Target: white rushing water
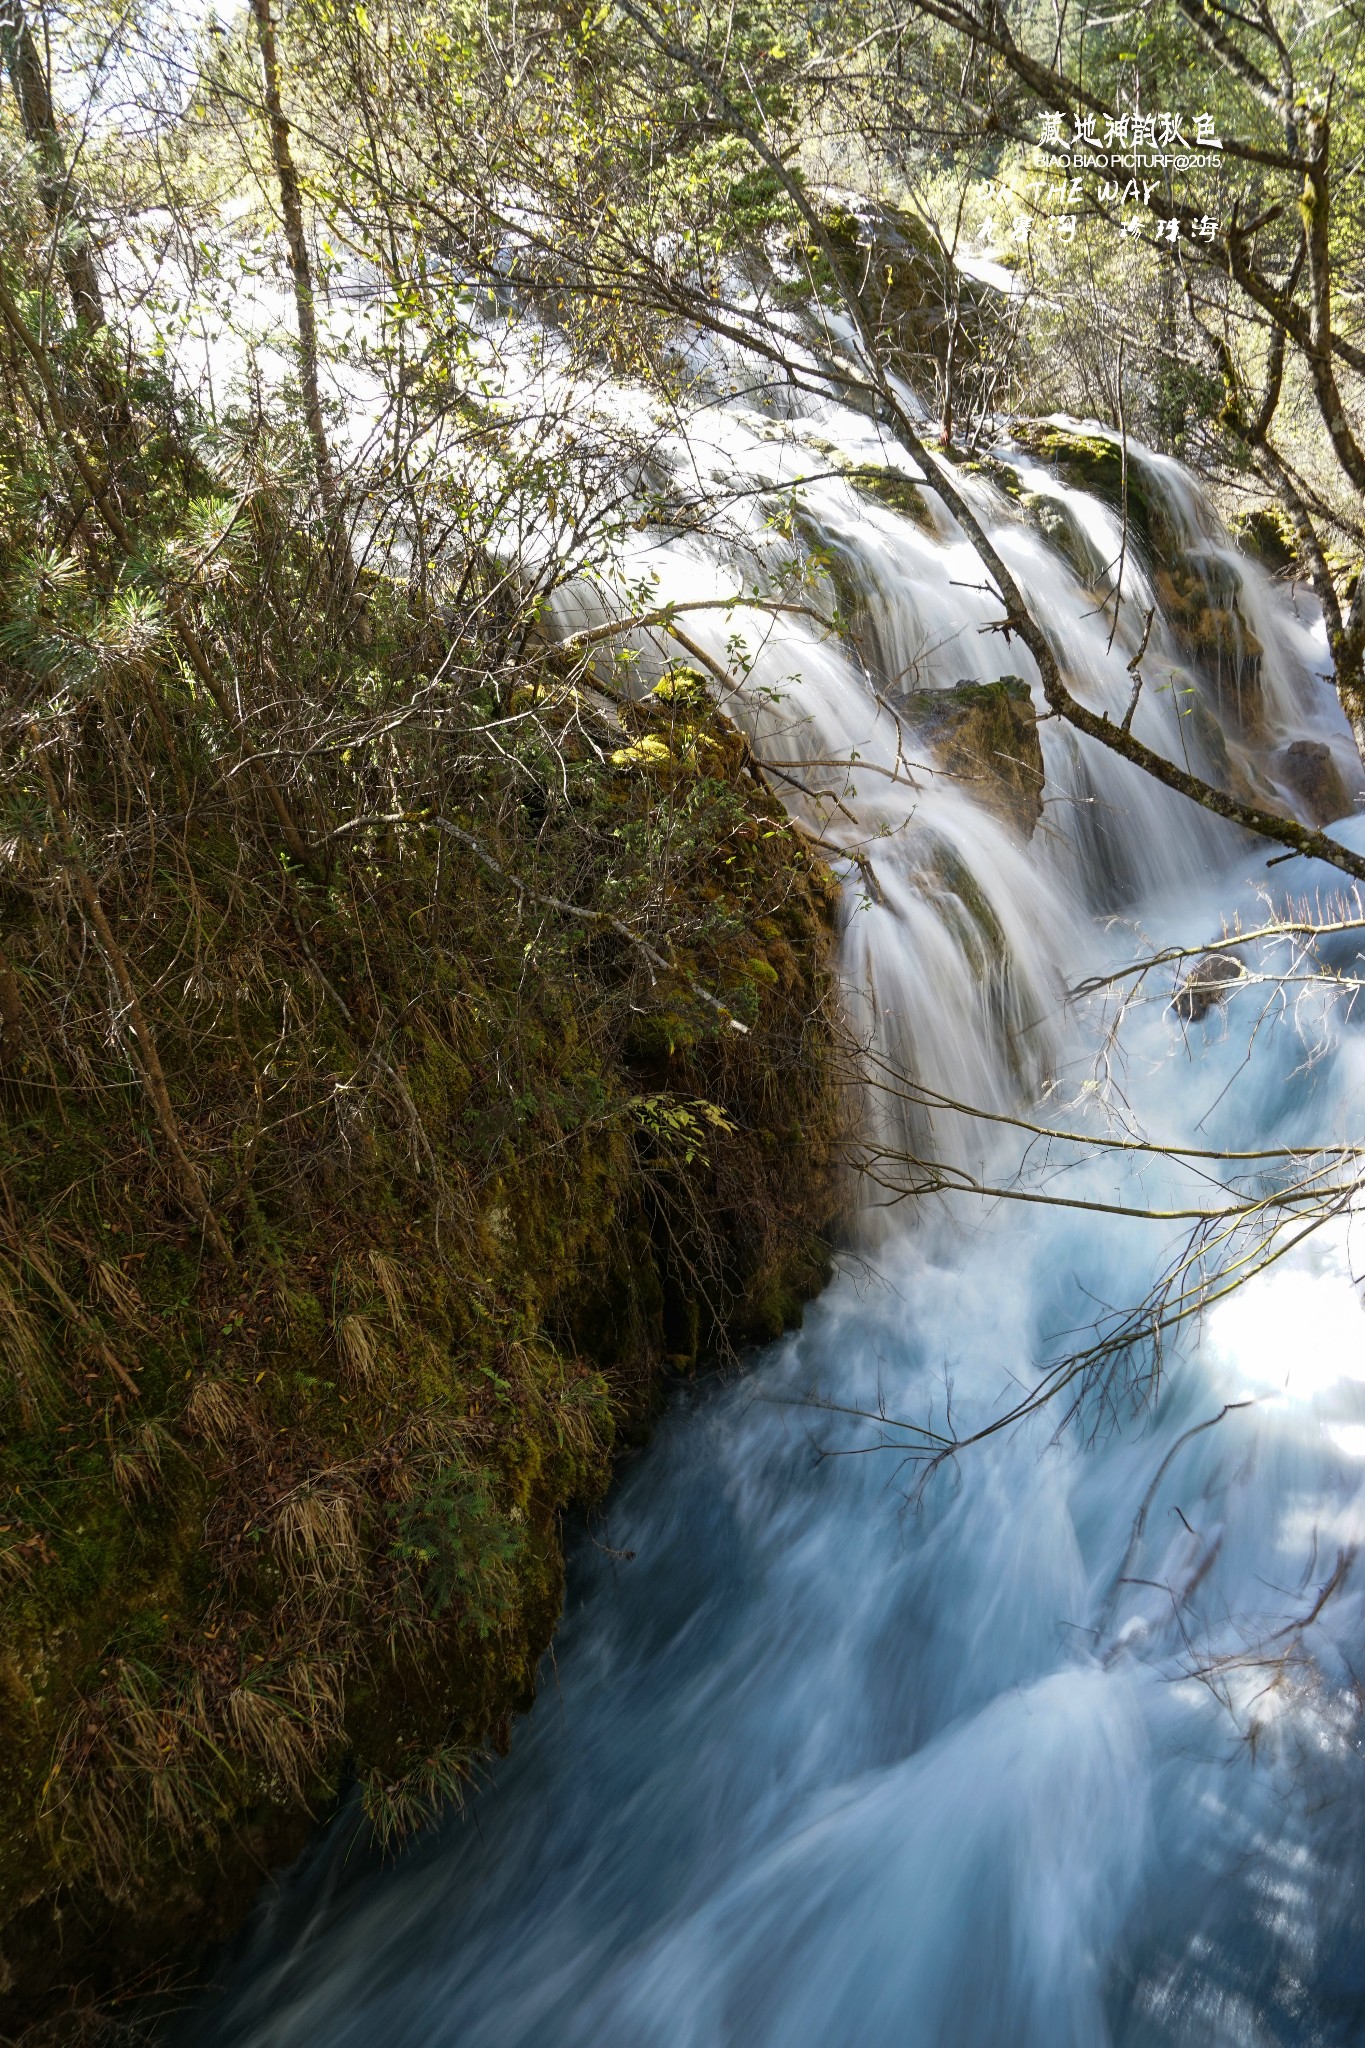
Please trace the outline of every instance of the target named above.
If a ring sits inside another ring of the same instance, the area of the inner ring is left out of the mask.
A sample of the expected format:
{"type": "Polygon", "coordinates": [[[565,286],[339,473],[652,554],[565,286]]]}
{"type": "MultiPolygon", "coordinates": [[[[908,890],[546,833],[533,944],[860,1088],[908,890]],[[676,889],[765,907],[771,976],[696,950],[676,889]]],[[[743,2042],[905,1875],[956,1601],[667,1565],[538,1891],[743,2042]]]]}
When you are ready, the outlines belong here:
{"type": "MultiPolygon", "coordinates": [[[[1190,1224],[957,1196],[868,1210],[852,1252],[802,1327],[731,1382],[685,1388],[572,1564],[569,1608],[534,1711],[469,1807],[384,1870],[364,1856],[345,1812],[264,1904],[184,2038],[228,2048],[1018,2048],[1356,2042],[1365,2037],[1365,1811],[1360,1782],[1365,1635],[1354,1550],[1365,1534],[1365,1332],[1345,1215],[1170,1340],[1156,1397],[1136,1414],[1033,1417],[924,1476],[858,1408],[964,1433],[997,1417],[1104,1314],[1140,1302],[1190,1224]]],[[[855,645],[799,614],[696,612],[686,630],[718,660],[740,631],[752,662],[727,704],[767,759],[842,797],[842,811],[796,796],[827,837],[866,853],[881,901],[851,867],[843,961],[852,1007],[880,1052],[947,1097],[1099,1134],[1126,1129],[1201,1149],[1313,1143],[1359,1132],[1363,1048],[1346,1015],[1251,984],[1185,1025],[1159,996],[1126,1012],[1066,992],[1154,943],[1202,944],[1229,914],[1329,881],[1297,861],[1266,872],[1266,851],[1048,723],[1046,811],[1027,846],[935,765],[891,707],[903,691],[1029,671],[1017,644],[1002,644],[973,554],[941,515],[929,531],[833,475],[803,490],[803,536],[827,549],[855,645]]],[[[825,406],[787,423],[727,404],[672,452],[735,497],[726,545],[643,536],[621,574],[680,602],[776,588],[791,546],[764,519],[817,447],[879,465],[886,456],[868,423],[825,406]]],[[[1151,462],[1169,517],[1265,651],[1201,685],[1234,760],[1273,793],[1285,741],[1323,739],[1350,765],[1313,619],[1239,557],[1178,467],[1151,462]]],[[[1168,752],[1192,744],[1180,650],[1149,567],[1129,561],[1119,631],[1075,572],[983,477],[968,481],[1083,695],[1121,717],[1144,615],[1158,606],[1134,730],[1168,752]]],[[[1222,1201],[1209,1162],[1077,1147],[945,1113],[872,1110],[871,1127],[990,1177],[1098,1203],[1184,1209],[1222,1201]]],[[[1067,512],[1105,563],[1121,549],[1114,515],[1020,456],[1023,482],[1067,512]]],[[[560,609],[566,631],[608,604],[580,589],[560,609]]],[[[641,639],[641,676],[657,676],[664,647],[641,639]]]]}

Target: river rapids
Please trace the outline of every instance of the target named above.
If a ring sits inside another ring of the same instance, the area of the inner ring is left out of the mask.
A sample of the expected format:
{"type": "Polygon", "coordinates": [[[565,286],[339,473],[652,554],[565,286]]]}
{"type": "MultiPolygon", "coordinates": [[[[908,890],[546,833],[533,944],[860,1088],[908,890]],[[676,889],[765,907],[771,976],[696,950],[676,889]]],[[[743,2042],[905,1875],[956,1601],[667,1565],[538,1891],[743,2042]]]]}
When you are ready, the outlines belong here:
{"type": "MultiPolygon", "coordinates": [[[[717,398],[664,453],[727,503],[723,535],[634,534],[619,584],[683,606],[778,589],[796,552],[808,610],[695,610],[687,633],[731,678],[724,699],[800,815],[847,858],[841,971],[869,1077],[857,1211],[835,1279],[796,1332],[726,1379],[686,1386],[574,1555],[567,1610],[532,1713],[466,1805],[385,1868],[363,1851],[345,1809],[262,1905],[180,2037],[213,2048],[1180,2048],[1359,2042],[1365,2035],[1365,1565],[1365,1342],[1348,1199],[1205,1228],[1204,1310],[1150,1331],[1200,1276],[1177,1269],[1199,1215],[1313,1172],[1327,1191],[1355,1170],[1347,1161],[1226,1158],[1347,1141],[1361,1129],[1362,1040],[1350,1013],[1351,942],[1331,957],[1344,983],[1327,989],[1286,940],[1250,941],[1224,1001],[1172,1004],[1181,964],[1123,978],[1152,949],[1193,946],[1333,893],[1328,871],[1284,860],[1047,720],[1045,809],[1030,842],[939,767],[912,713],[921,692],[1031,672],[967,543],[930,489],[908,513],[866,482],[895,461],[869,420],[832,403],[717,398]],[[932,1449],[981,1431],[1106,1337],[1111,1349],[1044,1408],[934,1464],[932,1449]]],[[[1135,733],[1293,809],[1285,748],[1308,740],[1358,781],[1313,602],[1242,557],[1178,464],[1132,451],[1181,569],[1226,621],[1216,664],[1192,657],[1163,570],[1123,536],[1117,511],[1006,443],[999,468],[960,476],[1047,629],[1076,693],[1120,720],[1146,630],[1135,733]]],[[[558,631],[606,618],[614,596],[601,578],[561,597],[558,631]]],[[[656,681],[677,646],[638,634],[638,684],[656,681]]],[[[1361,820],[1333,828],[1365,847],[1361,820]]]]}

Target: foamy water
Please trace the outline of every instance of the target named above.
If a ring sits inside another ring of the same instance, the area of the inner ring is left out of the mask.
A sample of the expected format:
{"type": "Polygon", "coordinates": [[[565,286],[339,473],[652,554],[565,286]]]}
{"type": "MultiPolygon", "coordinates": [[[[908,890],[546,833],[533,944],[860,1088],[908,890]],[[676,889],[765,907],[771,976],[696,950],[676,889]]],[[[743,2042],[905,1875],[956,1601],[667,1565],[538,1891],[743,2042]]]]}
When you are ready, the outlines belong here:
{"type": "MultiPolygon", "coordinates": [[[[881,1207],[872,1189],[852,1253],[803,1326],[731,1382],[685,1388],[572,1564],[569,1606],[535,1709],[472,1803],[385,1870],[365,1857],[345,1812],[266,1902],[185,2037],[221,2048],[360,2048],[1020,2048],[1354,2042],[1365,2036],[1360,1690],[1365,1633],[1353,1554],[1365,1530],[1365,1337],[1349,1211],[1172,1335],[1147,1403],[1034,1416],[924,1476],[919,1429],[967,1435],[1000,1414],[1105,1316],[1141,1301],[1192,1225],[966,1196],[881,1207]]],[[[718,662],[742,632],[751,664],[725,701],[764,755],[843,806],[792,793],[801,814],[873,864],[879,901],[850,862],[844,961],[851,1010],[878,1055],[947,1098],[1097,1135],[1138,1130],[1192,1148],[1308,1145],[1361,1133],[1362,1047],[1344,1015],[1275,1006],[1251,983],[1188,1027],[1167,1009],[1169,971],[1127,1015],[1066,992],[1157,942],[1203,943],[1234,910],[1260,921],[1258,890],[1324,883],[1297,861],[1267,873],[1264,851],[1050,723],[1045,823],[1027,846],[944,776],[894,707],[898,691],[1031,670],[1017,643],[1003,649],[974,556],[942,512],[928,532],[835,477],[805,488],[808,535],[825,540],[861,597],[855,642],[808,619],[749,610],[678,617],[718,662]]],[[[1224,1205],[1216,1163],[1048,1142],[959,1115],[878,1103],[869,1127],[891,1150],[914,1144],[992,1184],[1148,1209],[1224,1205]]],[[[1118,622],[986,480],[969,485],[1085,700],[1121,716],[1152,583],[1132,565],[1118,622]]],[[[1300,734],[1343,745],[1314,619],[1237,557],[1185,473],[1156,463],[1188,541],[1233,565],[1242,617],[1261,645],[1262,751],[1300,734]]],[[[811,465],[811,436],[857,461],[885,458],[868,424],[827,406],[785,424],[733,405],[701,418],[673,454],[700,474],[782,490],[811,465]]],[[[781,588],[785,541],[752,492],[722,544],[639,535],[619,575],[676,602],[781,588]]],[[[1168,752],[1186,746],[1178,642],[1160,617],[1134,730],[1168,752]]],[[[1104,560],[1119,553],[1113,514],[1020,459],[1029,487],[1064,494],[1104,560]]],[[[604,617],[611,592],[578,587],[559,606],[564,632],[604,617]]],[[[665,637],[636,636],[645,684],[677,653],[665,637]]]]}

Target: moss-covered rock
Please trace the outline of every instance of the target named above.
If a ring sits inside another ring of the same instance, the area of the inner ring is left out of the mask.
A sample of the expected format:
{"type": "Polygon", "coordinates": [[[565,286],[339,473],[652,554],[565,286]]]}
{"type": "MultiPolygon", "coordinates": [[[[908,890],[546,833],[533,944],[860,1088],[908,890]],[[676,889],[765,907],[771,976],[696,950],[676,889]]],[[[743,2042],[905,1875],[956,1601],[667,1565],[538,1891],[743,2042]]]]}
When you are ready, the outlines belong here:
{"type": "Polygon", "coordinates": [[[1184,539],[1155,471],[1130,443],[1125,467],[1124,450],[1117,440],[1046,420],[1021,419],[1010,424],[1012,440],[1055,470],[1063,481],[1098,498],[1118,511],[1126,502],[1130,531],[1149,560],[1162,562],[1180,553],[1184,539]]]}
{"type": "Polygon", "coordinates": [[[1229,521],[1229,530],[1239,547],[1276,575],[1301,575],[1298,538],[1291,520],[1277,504],[1265,504],[1233,516],[1229,521]]]}
{"type": "Polygon", "coordinates": [[[1240,572],[1225,554],[1213,549],[1189,549],[1155,570],[1154,585],[1162,610],[1215,713],[1248,741],[1263,747],[1269,736],[1261,683],[1264,646],[1243,617],[1238,601],[1242,586],[1240,572]]]}
{"type": "Polygon", "coordinates": [[[877,502],[909,519],[931,536],[938,536],[938,524],[923,485],[894,468],[863,464],[851,467],[847,473],[859,490],[877,502]]]}
{"type": "Polygon", "coordinates": [[[1044,762],[1030,690],[1020,677],[1008,676],[989,683],[960,682],[950,689],[904,692],[896,701],[912,731],[928,743],[945,773],[964,784],[974,799],[1009,825],[1024,839],[1031,838],[1043,811],[1044,762]]]}
{"type": "MultiPolygon", "coordinates": [[[[1168,484],[1152,461],[1130,444],[1126,463],[1118,441],[1049,421],[1022,420],[1011,428],[1017,442],[1054,468],[1064,481],[1091,493],[1118,511],[1126,504],[1130,542],[1148,570],[1163,613],[1214,715],[1252,744],[1263,745],[1268,737],[1262,682],[1263,648],[1241,609],[1242,575],[1234,555],[1208,537],[1191,533],[1172,502],[1168,484]]],[[[1059,534],[1054,544],[1076,564],[1065,535],[1059,534]]]]}
{"type": "Polygon", "coordinates": [[[959,446],[942,447],[942,455],[964,475],[985,477],[1006,497],[1021,504],[1027,495],[1018,469],[1011,463],[988,451],[976,451],[969,453],[959,446]]]}
{"type": "MultiPolygon", "coordinates": [[[[999,294],[959,271],[928,223],[911,209],[832,190],[821,196],[821,221],[842,270],[855,289],[889,362],[906,373],[945,363],[952,335],[954,357],[960,371],[988,346],[999,294]]],[[[827,304],[841,303],[837,282],[825,251],[811,237],[790,249],[783,295],[799,305],[814,296],[827,304]]]]}

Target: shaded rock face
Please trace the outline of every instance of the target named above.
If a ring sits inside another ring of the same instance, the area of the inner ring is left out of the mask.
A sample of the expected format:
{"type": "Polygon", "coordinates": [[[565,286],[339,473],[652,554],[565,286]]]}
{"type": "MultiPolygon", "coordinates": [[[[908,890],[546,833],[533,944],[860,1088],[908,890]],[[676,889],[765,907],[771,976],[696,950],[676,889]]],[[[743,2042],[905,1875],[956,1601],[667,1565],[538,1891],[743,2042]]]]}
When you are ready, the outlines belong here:
{"type": "MultiPolygon", "coordinates": [[[[683,663],[644,699],[596,709],[585,687],[551,679],[525,691],[564,768],[573,801],[501,829],[582,893],[668,873],[670,925],[699,980],[643,972],[616,949],[551,951],[532,970],[501,890],[476,868],[444,882],[436,849],[376,854],[363,920],[341,891],[307,910],[336,1002],[325,1010],[309,991],[302,928],[276,909],[269,862],[222,865],[232,813],[215,813],[137,888],[141,968],[156,982],[185,951],[173,903],[208,937],[207,972],[236,976],[239,917],[261,963],[225,1029],[215,1005],[160,1041],[189,1143],[205,1157],[207,1132],[249,1124],[286,1009],[307,1087],[259,1137],[234,1272],[206,1261],[170,1203],[135,1101],[72,1089],[60,1061],[67,989],[10,967],[37,945],[11,890],[0,953],[0,1055],[5,1062],[7,1188],[18,1215],[50,1219],[42,1270],[5,1263],[0,1293],[5,1475],[15,1507],[0,1539],[0,2038],[75,2048],[89,2005],[118,2000],[108,2037],[133,2038],[131,1996],[179,1986],[201,1948],[238,1924],[269,1865],[295,1856],[342,1784],[353,1783],[369,1825],[391,1835],[456,1788],[474,1755],[505,1746],[561,1611],[565,1510],[600,1497],[614,1451],[642,1433],[672,1377],[714,1346],[775,1340],[828,1274],[821,1235],[838,1203],[846,1097],[837,1055],[831,946],[838,887],[748,772],[748,746],[683,663]],[[318,1108],[355,1063],[337,1009],[361,1046],[379,1034],[401,1060],[408,1119],[372,1111],[329,1139],[318,1108]],[[673,818],[688,822],[676,869],[657,865],[673,818]],[[725,991],[721,1014],[697,1002],[698,985],[725,991]],[[18,1372],[42,1391],[21,1409],[18,1372]]],[[[87,801],[123,804],[123,784],[96,781],[97,735],[79,744],[87,801]]],[[[97,1012],[73,1045],[82,1061],[102,1030],[97,1012]]]]}
{"type": "Polygon", "coordinates": [[[1191,739],[1191,759],[1215,786],[1243,803],[1279,808],[1283,800],[1273,784],[1262,772],[1261,761],[1248,740],[1231,743],[1214,708],[1191,687],[1185,693],[1184,712],[1191,739]]]}
{"type": "Polygon", "coordinates": [[[1172,1006],[1183,1022],[1196,1022],[1205,1018],[1211,1009],[1224,1003],[1231,987],[1243,977],[1246,971],[1236,954],[1208,952],[1198,958],[1175,993],[1172,1006]]]}
{"type": "Polygon", "coordinates": [[[1273,774],[1298,798],[1313,825],[1321,827],[1352,814],[1356,810],[1357,797],[1327,743],[1298,739],[1279,750],[1272,759],[1273,774]]]}
{"type": "Polygon", "coordinates": [[[1067,504],[1057,498],[1028,492],[1021,497],[1020,504],[1029,520],[1049,546],[1064,559],[1082,584],[1093,589],[1105,581],[1107,566],[1100,551],[1067,504]]]}
{"type": "Polygon", "coordinates": [[[1044,762],[1030,690],[1020,677],[1008,676],[987,684],[963,681],[946,690],[907,691],[897,701],[914,731],[931,747],[943,771],[966,786],[973,797],[1026,840],[1031,837],[1043,813],[1044,762]]]}

